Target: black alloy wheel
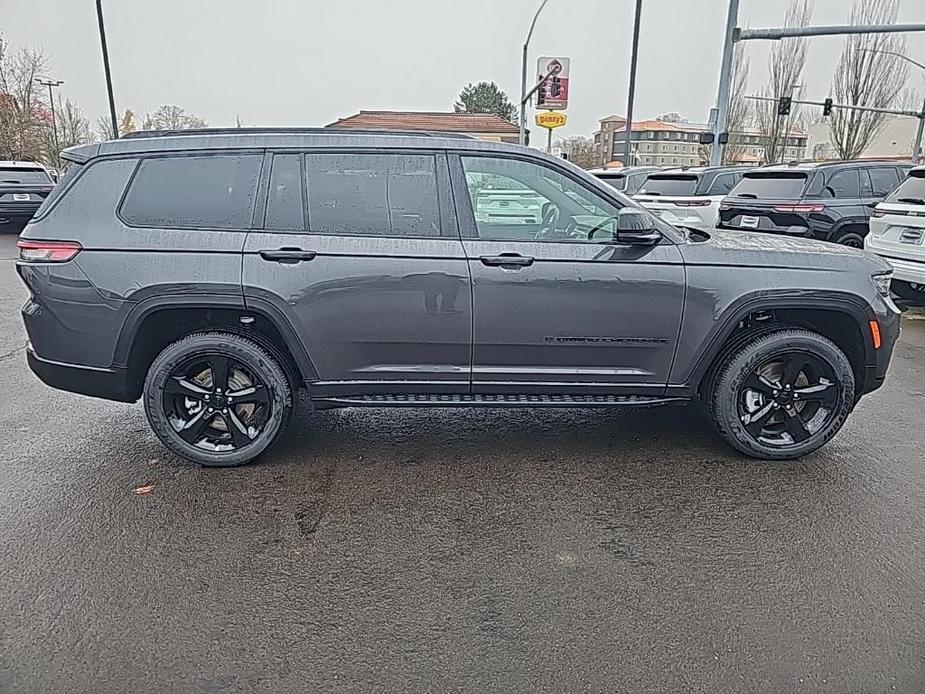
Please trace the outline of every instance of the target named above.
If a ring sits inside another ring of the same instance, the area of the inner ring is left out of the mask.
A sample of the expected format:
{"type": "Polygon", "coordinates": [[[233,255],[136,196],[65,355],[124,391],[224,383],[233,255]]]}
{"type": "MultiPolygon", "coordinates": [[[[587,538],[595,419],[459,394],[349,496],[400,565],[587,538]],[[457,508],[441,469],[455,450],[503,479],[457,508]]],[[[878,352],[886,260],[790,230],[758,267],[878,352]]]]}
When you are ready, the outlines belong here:
{"type": "Polygon", "coordinates": [[[282,435],[292,414],[293,385],[282,366],[280,359],[256,342],[241,334],[213,331],[191,334],[166,347],[155,359],[150,368],[144,385],[144,404],[149,423],[157,436],[169,449],[186,459],[204,466],[234,466],[249,462],[261,454],[282,435]]]}
{"type": "Polygon", "coordinates": [[[239,450],[253,443],[264,429],[269,420],[272,407],[267,386],[254,371],[241,362],[224,355],[216,353],[208,355],[195,355],[179,363],[172,371],[163,388],[163,407],[169,421],[178,435],[189,444],[209,452],[239,450]]]}
{"type": "Polygon", "coordinates": [[[837,413],[840,393],[836,383],[837,378],[832,366],[815,355],[802,352],[786,352],[772,357],[753,370],[741,384],[738,395],[739,416],[747,432],[757,441],[770,446],[783,448],[802,443],[829,425],[837,413]]]}

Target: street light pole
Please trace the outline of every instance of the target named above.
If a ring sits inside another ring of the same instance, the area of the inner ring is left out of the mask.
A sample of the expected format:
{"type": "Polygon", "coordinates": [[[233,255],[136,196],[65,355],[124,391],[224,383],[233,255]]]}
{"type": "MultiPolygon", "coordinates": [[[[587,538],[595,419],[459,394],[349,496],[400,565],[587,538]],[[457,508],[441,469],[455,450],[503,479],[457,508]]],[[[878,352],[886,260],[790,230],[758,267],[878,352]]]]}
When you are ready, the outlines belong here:
{"type": "MultiPolygon", "coordinates": [[[[922,108],[918,116],[919,121],[916,132],[911,158],[913,163],[922,163],[923,159],[922,145],[923,133],[925,130],[925,101],[923,101],[922,108]]],[[[877,53],[892,55],[904,60],[925,71],[925,64],[919,62],[903,54],[897,52],[877,49],[859,49],[864,52],[877,53]]]]}
{"type": "Polygon", "coordinates": [[[114,138],[118,138],[119,132],[113,93],[110,65],[105,30],[101,0],[96,0],[96,5],[98,22],[102,53],[108,95],[112,132],[114,138]]]}
{"type": "Polygon", "coordinates": [[[642,0],[636,0],[635,11],[635,17],[633,34],[627,108],[627,119],[625,127],[624,162],[624,166],[632,166],[632,158],[631,143],[636,74],[640,26],[641,20],[642,0]]]}
{"type": "Polygon", "coordinates": [[[528,48],[538,17],[548,1],[549,0],[542,0],[532,19],[529,30],[522,48],[521,92],[520,90],[521,101],[520,108],[519,141],[519,145],[525,145],[525,132],[527,81],[527,72],[528,48]]]}
{"type": "Polygon", "coordinates": [[[53,138],[55,149],[55,157],[58,169],[60,167],[60,149],[56,121],[56,115],[53,92],[53,87],[58,87],[65,82],[61,80],[41,79],[36,79],[37,83],[48,88],[52,119],[53,131],[53,138]]]}

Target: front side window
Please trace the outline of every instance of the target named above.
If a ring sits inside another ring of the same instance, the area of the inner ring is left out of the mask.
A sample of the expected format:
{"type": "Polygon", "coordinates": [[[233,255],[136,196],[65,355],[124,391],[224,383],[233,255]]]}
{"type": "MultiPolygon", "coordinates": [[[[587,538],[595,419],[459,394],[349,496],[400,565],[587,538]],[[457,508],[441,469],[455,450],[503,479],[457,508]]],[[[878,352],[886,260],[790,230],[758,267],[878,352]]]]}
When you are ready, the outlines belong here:
{"type": "Polygon", "coordinates": [[[614,220],[619,207],[562,173],[537,163],[514,159],[462,156],[461,160],[479,238],[488,240],[582,242],[598,243],[612,237],[614,220]]]}
{"type": "Polygon", "coordinates": [[[310,230],[317,233],[334,234],[412,237],[439,237],[441,233],[435,159],[433,155],[401,154],[321,153],[306,155],[306,176],[310,230]]]}
{"type": "Polygon", "coordinates": [[[142,160],[136,173],[120,210],[122,218],[129,224],[156,227],[235,229],[248,229],[251,225],[262,160],[262,156],[245,154],[150,158],[142,160]]]}
{"type": "Polygon", "coordinates": [[[727,173],[717,175],[711,184],[706,195],[726,195],[734,188],[737,181],[741,175],[734,173],[727,173]]]}

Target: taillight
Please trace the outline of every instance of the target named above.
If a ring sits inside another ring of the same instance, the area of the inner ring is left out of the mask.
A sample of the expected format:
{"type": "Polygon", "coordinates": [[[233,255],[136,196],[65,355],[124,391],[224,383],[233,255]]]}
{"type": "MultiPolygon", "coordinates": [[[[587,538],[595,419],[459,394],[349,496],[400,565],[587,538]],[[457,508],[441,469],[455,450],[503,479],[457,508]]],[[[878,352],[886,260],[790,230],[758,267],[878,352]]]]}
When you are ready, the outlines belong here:
{"type": "Polygon", "coordinates": [[[687,200],[679,200],[673,201],[673,204],[677,206],[684,206],[688,207],[693,206],[709,206],[711,201],[707,199],[708,200],[696,199],[689,199],[687,200]]]}
{"type": "Polygon", "coordinates": [[[71,260],[83,249],[79,243],[67,241],[37,241],[20,239],[17,244],[21,261],[30,262],[48,262],[59,263],[71,260]]]}
{"type": "Polygon", "coordinates": [[[825,207],[823,204],[796,204],[794,205],[780,205],[773,208],[775,211],[782,212],[798,212],[805,213],[820,212],[824,211],[825,207]]]}

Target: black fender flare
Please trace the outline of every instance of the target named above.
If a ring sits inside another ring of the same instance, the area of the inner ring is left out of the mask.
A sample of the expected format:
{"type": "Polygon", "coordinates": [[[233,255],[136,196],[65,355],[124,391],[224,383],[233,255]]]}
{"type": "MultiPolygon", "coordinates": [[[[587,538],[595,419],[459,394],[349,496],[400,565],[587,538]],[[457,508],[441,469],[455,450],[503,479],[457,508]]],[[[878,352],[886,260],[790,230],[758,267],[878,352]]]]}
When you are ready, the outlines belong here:
{"type": "Polygon", "coordinates": [[[114,356],[114,365],[127,368],[133,344],[139,329],[147,317],[156,312],[173,309],[196,308],[213,308],[238,310],[243,315],[259,315],[271,323],[281,335],[301,374],[303,382],[317,380],[317,372],[302,341],[286,316],[270,303],[259,299],[248,298],[246,307],[243,296],[227,294],[216,294],[212,295],[161,295],[147,298],[139,302],[132,308],[124,322],[117,341],[114,356]]]}
{"type": "MultiPolygon", "coordinates": [[[[869,334],[868,323],[877,317],[871,306],[861,296],[835,290],[812,290],[809,304],[807,293],[785,290],[776,294],[760,291],[744,295],[733,302],[716,321],[714,328],[703,342],[686,382],[688,386],[696,389],[741,321],[751,314],[758,312],[790,309],[795,310],[824,310],[843,313],[851,317],[858,327],[862,337],[869,334]]],[[[865,338],[863,348],[866,368],[876,364],[876,354],[872,341],[865,338]]]]}

